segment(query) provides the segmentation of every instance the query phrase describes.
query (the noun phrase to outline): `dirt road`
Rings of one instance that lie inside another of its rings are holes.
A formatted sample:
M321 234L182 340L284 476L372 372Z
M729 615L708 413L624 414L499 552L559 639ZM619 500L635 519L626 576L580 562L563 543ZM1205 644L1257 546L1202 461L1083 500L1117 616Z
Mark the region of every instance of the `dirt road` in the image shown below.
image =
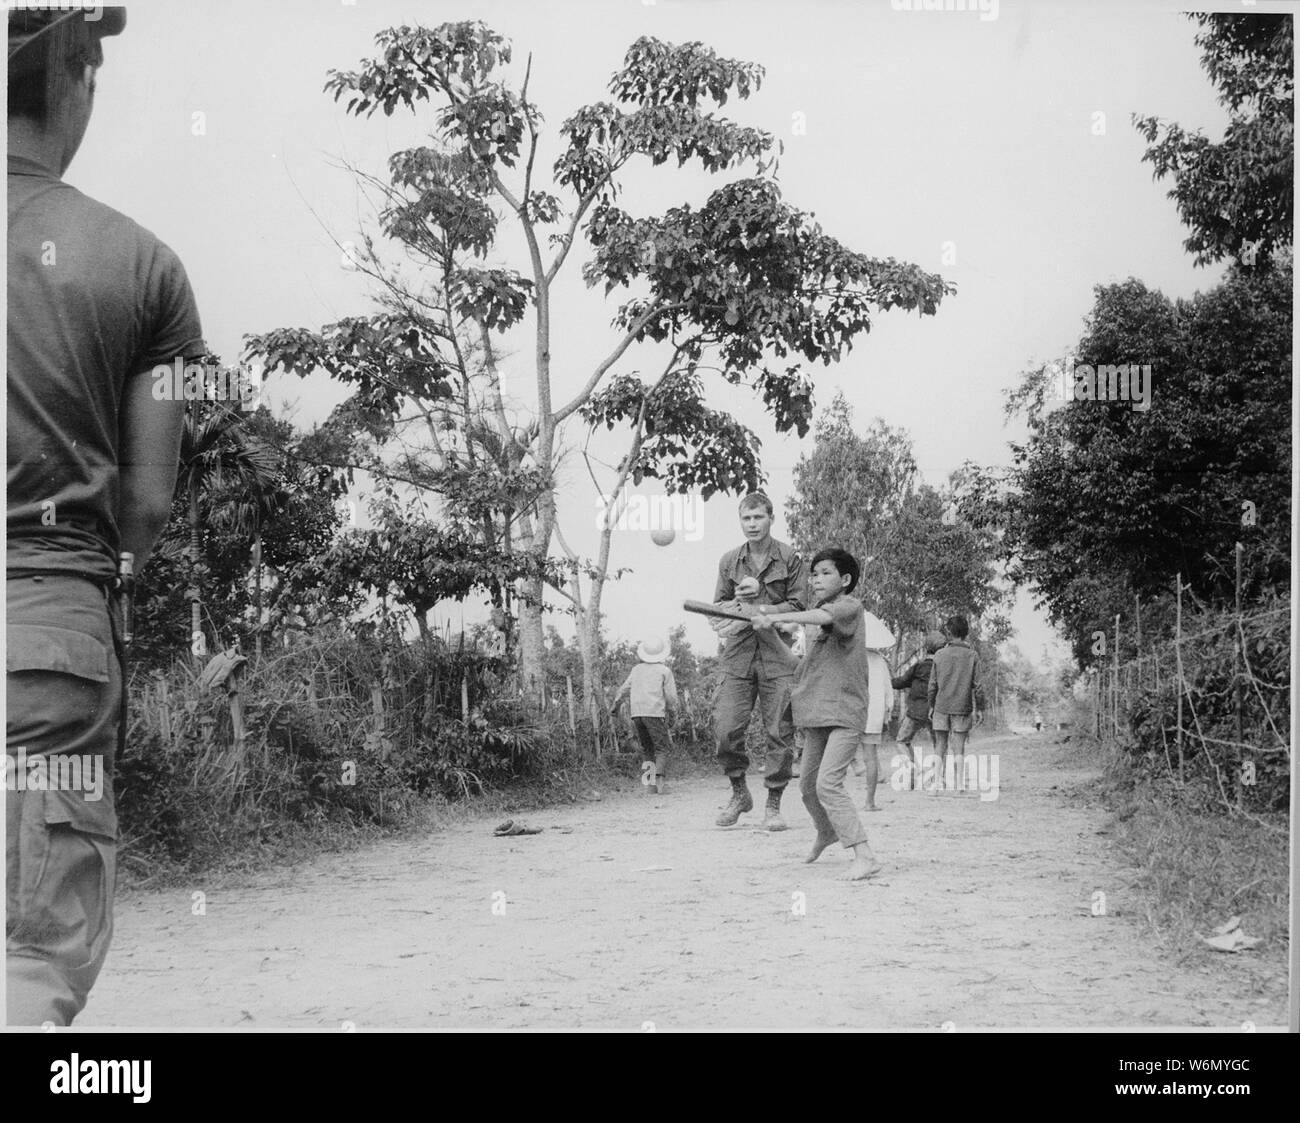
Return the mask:
M759 832L757 810L729 831L711 825L726 792L722 779L684 781L660 798L637 790L525 817L540 835L496 839L486 819L257 877L243 888L205 889L204 885L120 896L115 947L79 1025L153 1027L620 1027L889 1028L1242 1026L1284 1023L1285 1000L1245 996L1228 963L1171 965L1141 933L1129 880L1102 834L1106 814L1065 797L1091 775L1044 735L976 740L971 751L998 755L998 799L880 789L881 812L866 823L885 870L866 884L842 882L848 856L837 846L811 867L801 863L814 834L793 786L785 799L789 832Z

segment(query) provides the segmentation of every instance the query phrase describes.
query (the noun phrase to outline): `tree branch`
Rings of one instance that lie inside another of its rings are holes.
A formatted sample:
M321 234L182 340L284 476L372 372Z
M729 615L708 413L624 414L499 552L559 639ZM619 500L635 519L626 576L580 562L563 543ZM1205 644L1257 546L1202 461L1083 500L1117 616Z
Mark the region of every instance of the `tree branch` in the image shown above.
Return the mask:
M581 407L588 399L606 373L622 356L640 333L652 320L666 312L686 307L685 302L651 308L635 321L625 336L606 359L597 367L584 386L571 401L555 413L555 421L557 425Z

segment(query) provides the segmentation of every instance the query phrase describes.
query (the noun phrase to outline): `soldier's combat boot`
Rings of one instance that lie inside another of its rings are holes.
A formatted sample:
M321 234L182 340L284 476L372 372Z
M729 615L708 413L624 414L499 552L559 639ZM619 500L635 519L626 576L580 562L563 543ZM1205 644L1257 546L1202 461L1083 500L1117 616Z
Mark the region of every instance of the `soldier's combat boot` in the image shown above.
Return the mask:
M735 825L739 818L740 814L753 810L753 801L743 775L731 778L732 788L731 800L716 819L716 825L720 827L729 827Z
M780 804L784 788L768 789L768 793L763 822L763 829L774 832L787 830L787 825L780 812Z

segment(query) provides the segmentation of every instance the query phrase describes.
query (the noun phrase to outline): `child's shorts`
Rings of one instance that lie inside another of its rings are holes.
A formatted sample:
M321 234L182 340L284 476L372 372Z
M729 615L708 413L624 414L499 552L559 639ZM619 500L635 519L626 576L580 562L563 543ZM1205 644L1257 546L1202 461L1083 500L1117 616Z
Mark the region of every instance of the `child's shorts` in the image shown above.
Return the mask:
M933 717L932 726L936 732L970 733L973 725L973 715L969 714L961 715L951 715L935 712Z

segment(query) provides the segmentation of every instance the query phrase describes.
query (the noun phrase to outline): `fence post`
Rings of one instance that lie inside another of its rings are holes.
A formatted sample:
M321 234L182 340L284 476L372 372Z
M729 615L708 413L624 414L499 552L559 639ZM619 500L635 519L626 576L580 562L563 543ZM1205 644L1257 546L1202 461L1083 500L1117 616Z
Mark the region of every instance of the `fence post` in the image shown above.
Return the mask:
M1118 749L1119 731L1119 701L1120 679L1119 669L1120 627L1120 614L1116 613L1115 620L1114 663L1112 691L1113 736Z
M1234 639L1234 701L1236 742L1236 790L1238 811L1243 807L1243 768L1245 753L1243 730L1243 701L1242 680L1244 676L1244 630L1242 622L1241 598L1243 545L1239 540L1235 545L1235 599L1236 635Z
M467 679L466 676L462 675L460 693L462 716L464 724L468 726L469 718L469 709Z
M374 744L380 748L381 756L386 755L383 751L385 724L384 688L381 682L372 682L371 689L371 697L373 717L373 728Z
M571 676L566 676L566 685L569 726L571 733L576 736L576 722L572 680Z
M1101 724L1101 671L1094 667L1094 735L1100 740Z
M246 732L244 720L244 706L242 694L243 665L232 671L227 682L227 699L232 725L232 748L230 762L230 771L232 778L237 778L244 768L246 747Z
M1177 701L1177 726L1176 735L1180 785L1185 781L1184 764L1183 737L1183 674L1181 650L1182 595L1181 572L1176 574L1176 636L1175 641Z

